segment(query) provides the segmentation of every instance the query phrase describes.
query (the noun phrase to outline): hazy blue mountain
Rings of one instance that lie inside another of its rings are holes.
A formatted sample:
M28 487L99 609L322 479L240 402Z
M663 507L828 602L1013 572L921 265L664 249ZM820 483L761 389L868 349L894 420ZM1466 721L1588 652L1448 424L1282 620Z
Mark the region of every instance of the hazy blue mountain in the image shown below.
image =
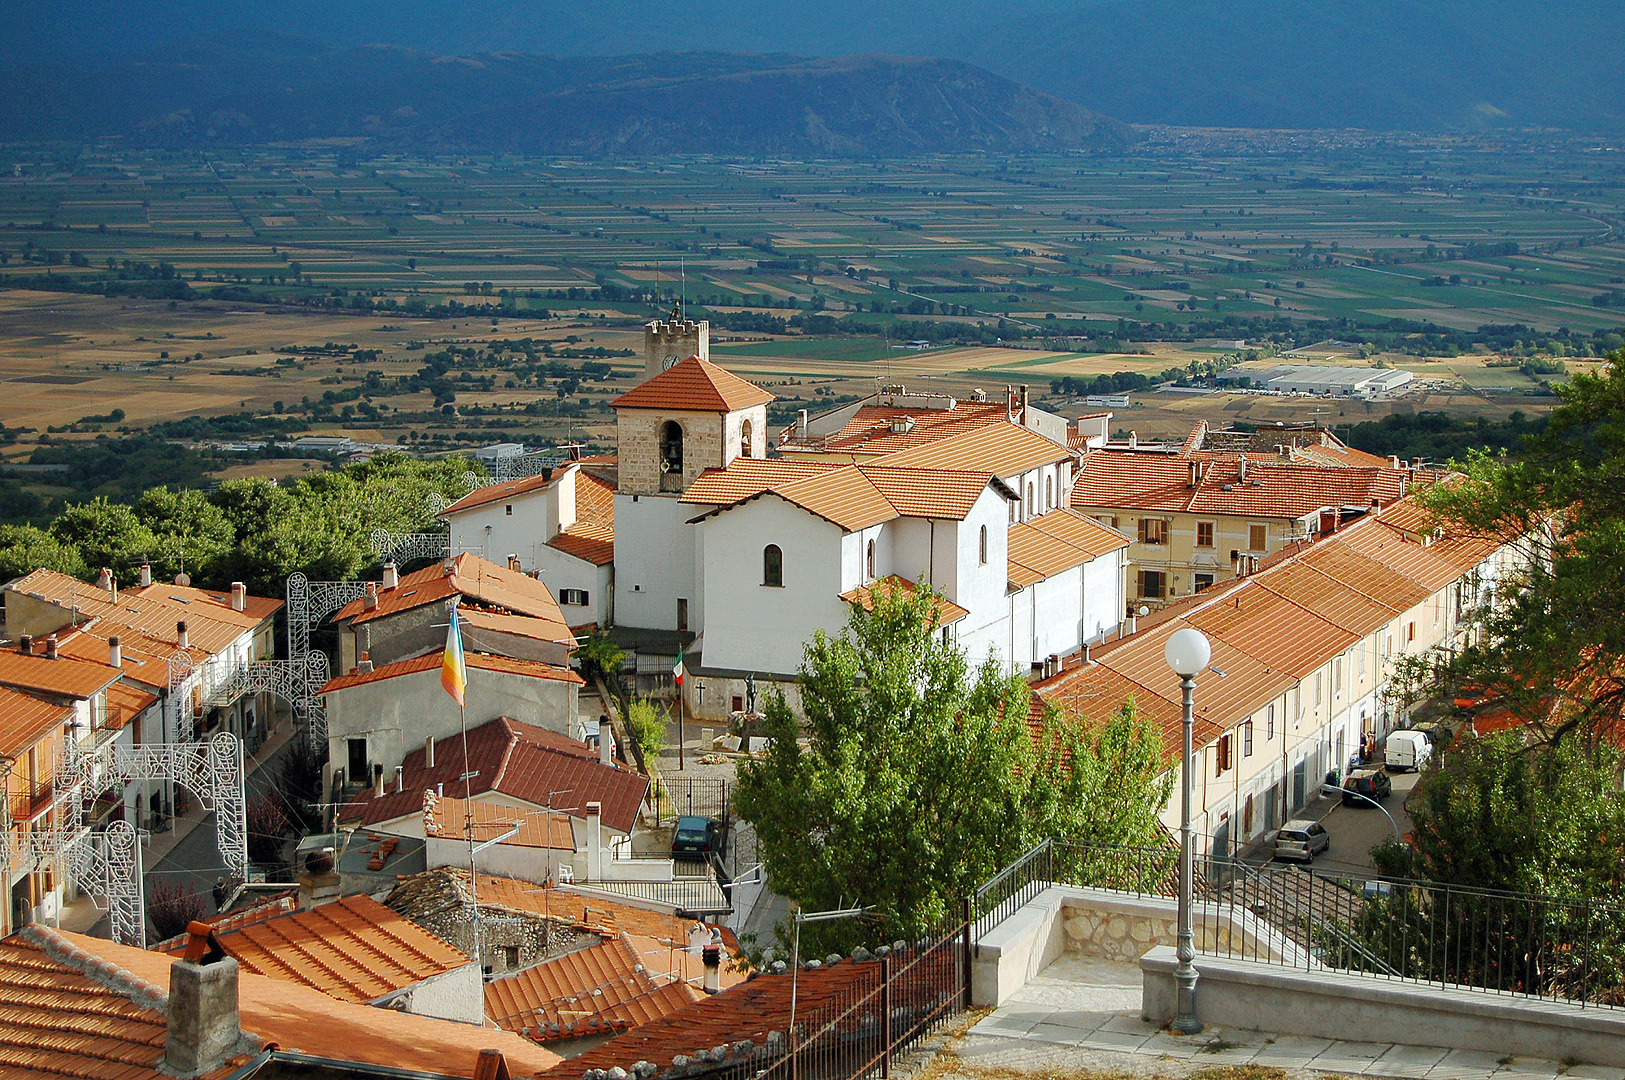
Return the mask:
M511 152L664 154L671 153L890 155L935 151L1117 150L1134 138L1128 126L963 62L872 55L824 58L728 53L658 53L619 57L555 57L524 54L434 54L392 46L334 46L237 30L227 39L197 38L95 63L91 78L77 61L62 59L18 64L0 87L0 139L38 140L118 135L157 145L186 146L231 142L362 136L385 148L464 149Z
M0 51L15 57L49 54L83 59L92 51L143 48L184 36L283 31L346 45L381 43L451 53L502 51L565 55L606 55L682 51L776 53L815 56L879 53L959 59L1123 120L1208 125L1465 129L1497 124L1625 131L1625 5L1616 0L1121 0L604 0L468 0L452 6L439 0L235 0L227 5L214 0L38 0L0 21Z

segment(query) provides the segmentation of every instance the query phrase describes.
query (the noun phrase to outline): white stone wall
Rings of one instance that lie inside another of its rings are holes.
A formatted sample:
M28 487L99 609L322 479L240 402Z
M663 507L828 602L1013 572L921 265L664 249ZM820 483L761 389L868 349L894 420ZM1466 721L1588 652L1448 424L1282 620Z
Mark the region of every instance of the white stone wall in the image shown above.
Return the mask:
M615 621L619 625L670 630L677 628L677 598L689 600L689 630L700 630L700 592L695 570L696 529L686 523L707 508L678 502L679 495L615 495L616 555L614 582Z
M706 668L793 675L801 663L803 646L818 628L834 634L847 622L846 605L840 598L843 541L856 542L834 525L773 495L766 495L707 519L702 525L705 562L706 610L720 615L706 624L703 659ZM780 547L782 558L782 587L763 584L763 549L770 544Z

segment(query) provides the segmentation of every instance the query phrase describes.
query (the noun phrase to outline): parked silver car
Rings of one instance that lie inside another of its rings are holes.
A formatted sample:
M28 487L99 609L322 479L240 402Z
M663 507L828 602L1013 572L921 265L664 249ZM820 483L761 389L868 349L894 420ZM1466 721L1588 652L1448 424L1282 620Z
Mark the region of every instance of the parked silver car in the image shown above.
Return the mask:
M1276 833L1274 843L1274 858L1307 862L1312 862L1316 855L1329 850L1330 840L1329 833L1319 822L1301 819L1289 821Z

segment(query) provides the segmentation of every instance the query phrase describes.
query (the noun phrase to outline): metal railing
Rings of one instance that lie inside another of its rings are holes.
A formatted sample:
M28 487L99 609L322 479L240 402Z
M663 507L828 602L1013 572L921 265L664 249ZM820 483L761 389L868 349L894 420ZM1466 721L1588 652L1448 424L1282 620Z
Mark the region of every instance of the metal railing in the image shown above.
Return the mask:
M1625 906L1598 901L1515 893L1341 871L1244 863L1231 858L1197 858L1194 886L1199 953L1436 986L1545 999L1588 1007L1625 1007ZM1039 844L975 891L973 914L981 937L1051 885L1071 885L1153 897L1176 898L1178 851L1161 848L1115 848L1055 837Z
M783 1028L771 1031L761 1047L747 1043L710 1069L695 1060L688 1075L725 1080L854 1080L874 1076L890 1078L893 1061L969 1006L971 923L958 918L945 923L909 948L889 952L875 964L842 960L854 972L850 979L839 978L840 966L826 971L800 973L800 1004L793 1017L772 1017Z

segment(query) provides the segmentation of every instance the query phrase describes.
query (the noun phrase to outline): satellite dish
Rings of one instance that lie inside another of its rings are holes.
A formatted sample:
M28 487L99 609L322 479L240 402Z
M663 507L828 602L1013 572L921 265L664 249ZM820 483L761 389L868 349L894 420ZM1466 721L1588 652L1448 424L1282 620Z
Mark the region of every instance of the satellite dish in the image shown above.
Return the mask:
M1149 615L1151 609L1145 605L1141 605L1138 610L1138 615L1143 617Z

